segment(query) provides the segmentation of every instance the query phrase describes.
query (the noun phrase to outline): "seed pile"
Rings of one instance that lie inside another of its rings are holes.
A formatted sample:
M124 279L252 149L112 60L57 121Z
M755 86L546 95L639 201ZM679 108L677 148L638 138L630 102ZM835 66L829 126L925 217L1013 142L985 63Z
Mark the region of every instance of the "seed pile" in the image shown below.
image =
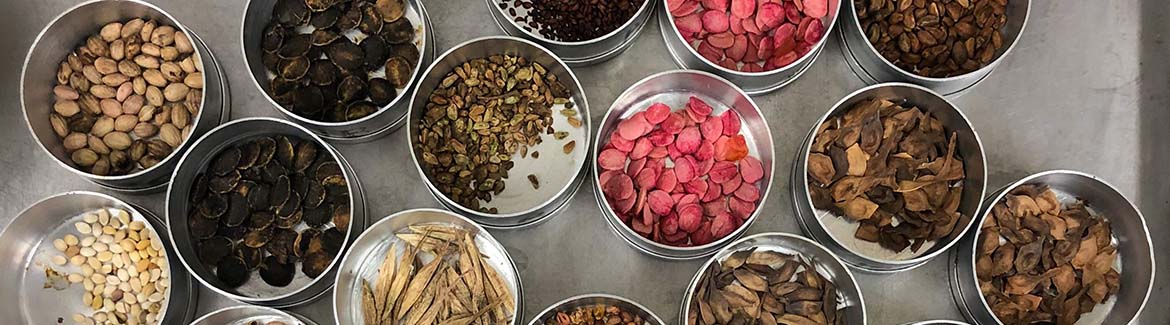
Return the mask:
M271 321L263 323L259 321L251 321L246 324L251 325L285 325L290 324L282 321Z
M974 71L992 62L1004 44L1002 28L1007 24L1006 12L1007 0L853 0L862 27L870 42L884 58L906 71L928 77L940 78L961 75Z
M260 137L226 149L218 154L204 172L197 176L190 190L188 228L191 235L198 242L195 246L199 259L206 267L215 269L216 276L226 287L239 287L248 281L253 271L258 270L261 278L267 284L278 287L288 286L295 278L297 262L301 263L301 273L310 278L316 278L325 272L342 248L350 222L348 185L341 168L329 153L312 141L280 135L272 137Z
M811 51L827 32L825 28L829 12L828 0L786 0L782 1L752 0L668 0L667 4L675 24L684 41L710 62L731 70L747 72L763 72L782 68L791 64Z
M648 323L639 316L617 306L600 304L595 305L578 307L567 313L564 311L558 311L555 318L548 320L544 325L590 325L594 324L617 325L643 325Z
M398 97L413 77L415 68L420 59L420 51L415 43L416 31L411 21L404 17L406 8L405 0L279 0L273 5L272 18L263 31L261 61L270 74L268 93L282 107L304 118L327 122L341 122L357 120L375 113Z
M550 134L557 140L564 140L568 135L568 131L556 131L553 127L554 105L563 105L561 112L572 128L581 128L583 124L570 98L570 92L558 79L557 75L550 73L540 64L521 57L506 55L494 55L489 57L473 59L458 66L446 75L440 84L430 95L426 110L419 123L414 149L422 158L421 167L441 193L463 207L487 213L499 213L496 207L484 207L480 201L490 203L493 196L505 191L504 179L509 177L508 171L514 166L513 156L527 157L529 148L543 142L542 133ZM577 144L571 140L563 145L564 154L571 154ZM533 174L529 179L535 189L540 186ZM538 152L532 152L533 159L539 158Z
M713 263L704 271L691 301L686 324L797 324L801 325L824 324L843 324L842 310L838 309L840 297L834 284L816 271L816 264L802 258L777 252L752 248L735 252L719 263Z
M642 236L660 243L676 246L703 245L729 235L752 215L761 196L759 184L764 175L763 165L757 158L749 156L746 141L740 131L741 123L739 116L732 109L721 115L712 115L712 106L692 96L685 108L673 113L668 105L657 103L620 122L598 155L599 183L610 206L622 221Z
M620 0L598 1L570 0L503 0L498 4L501 9L505 9L514 21L530 32L538 32L543 36L552 40L573 42L591 40L605 35L616 30L632 18L638 10L647 0ZM517 10L528 13L522 16L518 14Z
M124 175L155 166L178 148L189 135L201 108L203 82L202 63L191 41L182 31L167 25L159 25L156 21L137 18L123 22L107 23L61 62L56 77L57 84L53 89L55 100L49 119L53 132L62 139L64 148L77 168L95 175Z
M1113 267L1118 255L1117 246L1113 243L1111 224L1101 216L1090 212L1081 200L1068 204L1062 204L1053 190L1043 185L1025 185L1012 190L1003 201L998 202L984 221L977 245L976 273L984 297L998 319L1006 324L1040 323L1075 324L1083 313L1087 313L1117 294L1120 286L1120 273Z
M505 281L492 266L485 263L486 259L474 242L473 234L463 229L449 226L431 224L410 226L408 231L395 235L400 240L406 243L402 255L398 255L398 240L392 244L381 264L374 284L362 279L362 314L365 324L373 325L408 324L505 324L512 321L515 307L512 294Z
M963 226L955 227L962 216L958 211L962 195L965 172L962 158L956 147L957 133L948 134L940 121L916 107L908 107L883 99L869 99L856 104L843 114L832 118L819 126L808 159L808 187L814 206L859 223L854 237L865 241L874 242L894 252L901 252L908 248L915 253L927 242L943 238Z
M133 220L127 211L114 208L108 208L85 214L80 221L74 224L78 235L70 234L53 241L53 247L64 255L54 255L51 260L54 265L71 269L61 273L51 268L45 268L47 276L52 284L46 284L46 288L52 287L62 291L69 285L81 283L86 291L82 296L82 303L93 310L90 314L72 314L72 319L79 324L157 324L161 322L159 316L165 306L170 280L166 253L159 238L141 221Z

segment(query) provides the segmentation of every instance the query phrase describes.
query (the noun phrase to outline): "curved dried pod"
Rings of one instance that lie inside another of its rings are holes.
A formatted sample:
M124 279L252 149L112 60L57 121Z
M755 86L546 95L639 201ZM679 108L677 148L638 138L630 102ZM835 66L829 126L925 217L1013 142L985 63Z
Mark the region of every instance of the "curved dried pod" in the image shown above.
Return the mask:
M405 12L405 0L376 0L374 6L374 7L381 16L384 22L395 22L400 20L403 16Z

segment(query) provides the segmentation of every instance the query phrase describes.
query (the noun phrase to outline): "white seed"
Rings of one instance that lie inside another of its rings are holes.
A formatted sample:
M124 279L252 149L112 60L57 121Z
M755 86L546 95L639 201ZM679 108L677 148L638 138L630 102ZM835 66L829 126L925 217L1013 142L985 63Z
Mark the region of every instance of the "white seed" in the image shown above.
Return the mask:
M98 217L96 214L90 213L83 216L83 221L90 224L94 223L98 221Z
M90 247L85 247L81 248L80 253L82 256L89 257L96 256L97 252L94 248Z
M88 223L82 222L78 222L74 224L77 231L83 234L88 234L92 232L92 226Z
M104 243L100 242L98 242L93 245L92 244L91 248L98 252L103 252L108 250L108 245Z
M109 224L110 218L110 214L107 210L103 209L97 212L98 218L98 222L99 220L100 224L105 225Z
M81 246L84 247L92 246L97 240L97 237L87 236L80 241Z
M79 255L76 255L70 258L70 264L77 266L85 264L86 260L87 259L83 256Z
M67 249L69 245L62 239L55 239L53 242L53 246L59 251L63 252Z
M85 278L83 275L75 273L68 275L68 280L72 283L78 283L82 282Z
M66 234L63 239L65 243L72 246L73 245L79 245L79 238L71 234Z
M56 265L61 266L66 265L64 264L68 263L68 259L64 256L60 255L56 255L51 258L51 262Z

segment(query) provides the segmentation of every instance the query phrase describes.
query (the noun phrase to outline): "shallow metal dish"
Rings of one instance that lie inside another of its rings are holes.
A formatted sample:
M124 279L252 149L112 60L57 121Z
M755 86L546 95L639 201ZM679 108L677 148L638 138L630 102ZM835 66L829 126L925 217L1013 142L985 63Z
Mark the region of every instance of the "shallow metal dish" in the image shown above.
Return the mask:
M661 258L681 260L698 258L712 254L744 234L746 230L760 215L769 193L774 175L774 147L771 132L761 110L749 96L729 81L707 72L691 70L674 70L651 75L632 85L614 101L602 122L592 149L592 160L595 161L604 143L608 142L610 134L616 129L621 120L646 109L654 103L662 102L675 110L684 108L691 95L702 99L713 108L713 115L721 114L731 108L741 117L741 134L745 137L750 155L759 159L764 167L764 176L761 180L760 201L756 203L757 208L743 224L729 235L705 245L689 247L670 246L652 241L639 235L622 222L610 206L602 191L602 186L599 182L600 171L593 167L590 176L594 186L594 195L603 216L617 234L640 251Z
M157 190L163 187L177 164L178 157L189 148L191 141L219 124L227 115L229 94L224 77L217 62L209 49L197 35L159 7L141 0L93 0L76 5L57 16L40 32L30 49L25 59L20 82L23 116L29 129L39 146L64 168L90 181L108 189L129 192L140 192ZM60 62L90 35L94 34L108 22L127 20L133 18L153 19L162 24L170 25L190 36L196 49L197 58L202 62L204 79L203 98L198 114L191 122L192 133L167 157L154 166L125 175L115 176L99 176L77 169L65 151L62 140L58 138L50 126L49 119L54 97L52 89L56 84L55 75Z
M333 285L332 274L347 248L365 227L367 211L364 194L356 175L345 158L329 144L305 128L287 121L271 118L246 118L232 121L216 128L194 142L190 151L183 156L167 190L166 218L171 238L182 264L201 284L222 295L244 303L277 307L289 307L307 303L322 295ZM190 187L199 173L203 172L219 152L242 141L261 136L278 134L292 136L315 142L338 162L349 185L351 227L346 232L346 241L326 272L314 279L305 276L298 267L292 283L285 287L274 287L266 284L255 273L244 285L234 289L224 286L213 273L199 262L187 225Z
M903 325L968 325L967 323L958 321L946 320L930 320L928 321L924 321L907 323Z
M922 86L899 83L887 83L866 87L847 95L815 123L797 153L791 179L793 206L799 225L809 237L826 246L850 266L869 272L888 273L903 271L915 268L940 255L956 243L970 227L971 221L980 211L980 202L985 193L987 175L982 142L968 119L956 106L938 94ZM858 224L814 207L808 189L808 170L807 161L816 130L824 121L848 111L855 103L872 98L903 99L939 119L947 131L958 132L957 151L963 158L966 177L959 211L962 215L951 235L936 241L926 243L918 253L902 252L896 253L881 247L876 243L866 242L853 237Z
M727 69L705 58L701 55L683 39L677 28L666 0L662 0L658 11L659 27L671 57L678 66L684 69L693 69L711 72L729 80L751 95L761 95L781 88L796 80L816 61L830 36L834 26L838 20L842 0L828 0L828 8L827 23L824 24L825 34L806 54L788 66L764 72L744 72Z
M1008 185L991 195L984 203L983 212L975 222L976 226L960 243L949 264L952 293L961 313L974 324L1003 324L994 315L983 296L975 272L975 243L981 232L980 224L989 216L991 208L1017 187L1030 184L1046 185L1053 189L1062 203L1069 203L1077 198L1084 200L1090 212L1104 216L1110 223L1119 254L1117 268L1121 275L1121 284L1119 292L1103 304L1095 307L1092 312L1083 315L1077 324L1129 324L1141 313L1151 293L1156 271L1152 242L1144 218L1135 205L1110 184L1096 176L1076 171L1052 170L1031 175Z
M841 49L846 62L857 76L868 85L884 82L906 82L922 85L946 96L957 96L963 94L988 76L1014 48L1023 32L1029 18L1031 0L1014 0L1008 2L1006 11L1008 21L1003 30L1003 39L1008 43L997 52L996 57L991 63L975 71L966 74L944 78L923 77L896 66L881 56L869 41L864 32L856 13L854 1L846 1L842 14L846 15L840 35Z
M405 88L400 90L396 98L377 112L356 121L338 122L323 122L302 117L286 109L275 101L268 92L270 79L265 67L261 62L261 39L265 25L269 22L273 8L277 0L248 0L241 18L241 50L253 84L273 107L278 112L286 118L309 129L323 138L332 142L343 143L361 143L375 140L401 127L407 112L410 93L415 86L423 68L429 65L435 54L435 35L427 12L421 0L405 0L406 7L403 19L409 19L416 27L417 32L415 44L419 46L420 60L412 71L412 78Z
M191 325L251 325L251 322L259 322L259 325L267 325L267 323L276 321L281 322L287 325L317 325L315 322L301 315L268 307L247 305L241 306L229 307L217 310L203 316L191 323Z
M374 283L380 265L392 243L401 241L394 235L412 225L427 224L439 224L453 226L472 231L475 235L474 240L490 266L494 268L507 285L513 296L513 301L516 307L512 312L513 316L512 324L520 324L523 314L522 284L515 263L504 247L486 230L470 220L445 210L429 209L414 209L395 213L371 225L354 243L339 265L336 280L336 287L333 293L333 309L336 324L363 324L361 308L361 279Z
M427 187L442 205L486 227L495 228L516 229L534 225L554 215L569 201L580 186L589 156L587 148L589 143L591 126L588 102L580 82L567 64L550 51L531 41L507 36L497 36L474 39L455 46L440 56L426 71L412 97L406 135L411 146L411 159ZM548 73L556 75L571 93L571 99L583 124L581 128L571 128L564 116L559 114L560 105L552 107L555 130L570 132L565 140L556 140L550 135L542 133L543 143L529 149L545 153L538 159L513 157L516 166L508 172L512 177L505 179L506 189L499 195L494 196L491 203L483 206L499 208L498 214L484 213L463 207L438 191L428 174L421 167L421 152L414 148L418 137L418 124L424 114L431 94L450 71L468 61L499 54L505 54L522 56L545 67ZM569 141L577 141L576 149L569 155L562 154L561 146ZM524 175L535 174L541 182L540 190L534 190Z
M167 255L170 284L163 308L159 315L162 324L174 324L185 323L194 317L198 291L184 269L180 267L179 260L167 239L168 233L158 231L167 225L149 211L104 194L81 191L74 191L57 194L38 201L21 212L0 234L0 242L8 243L0 246L0 259L7 261L4 272L15 276L7 276L0 280L0 300L8 302L0 307L0 314L6 315L6 321L15 324L57 324L59 317L69 321L74 313L89 314L92 310L82 304L82 296L85 292L81 285L75 285L61 291L42 287L47 281L43 269L48 265L58 269L76 271L74 266L54 266L50 260L52 256L62 254L53 247L52 241L68 234L77 234L73 224L80 221L85 213L104 208L115 208L127 211L135 221L146 221L147 226L161 241Z
M578 67L592 65L608 60L627 50L647 24L652 16L653 9L658 0L645 0L637 12L627 21L617 29L600 37L591 40L570 42L553 40L548 38L536 31L530 31L516 23L515 19L519 17L527 17L527 12L522 10L518 11L515 17L500 7L506 0L485 0L493 19L498 27L510 36L522 37L535 42L549 49L561 57L569 66Z
M596 306L594 305L616 306L641 318L645 321L647 325L666 325L663 321L649 309L638 303L626 298L614 295L600 293L586 294L570 297L551 305L532 319L528 325L543 325L547 322L555 319L558 312L570 312L579 307Z
M690 282L684 294L679 318L680 324L685 324L691 303L703 272L713 263L720 263L734 252L751 248L798 255L815 262L818 273L834 284L837 288L841 300L838 304L838 308L844 310L842 324L865 325L867 321L865 310L865 304L861 291L852 274L842 261L823 246L801 236L783 233L760 233L743 238L722 249L700 267Z

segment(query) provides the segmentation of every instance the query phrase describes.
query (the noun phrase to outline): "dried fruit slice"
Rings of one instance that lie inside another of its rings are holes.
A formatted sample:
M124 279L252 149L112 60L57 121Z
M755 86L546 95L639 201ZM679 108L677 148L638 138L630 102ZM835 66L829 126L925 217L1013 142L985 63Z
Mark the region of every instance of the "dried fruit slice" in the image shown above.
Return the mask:
M728 17L726 12L711 10L706 10L702 14L703 31L710 33L722 33L728 31L730 25Z

